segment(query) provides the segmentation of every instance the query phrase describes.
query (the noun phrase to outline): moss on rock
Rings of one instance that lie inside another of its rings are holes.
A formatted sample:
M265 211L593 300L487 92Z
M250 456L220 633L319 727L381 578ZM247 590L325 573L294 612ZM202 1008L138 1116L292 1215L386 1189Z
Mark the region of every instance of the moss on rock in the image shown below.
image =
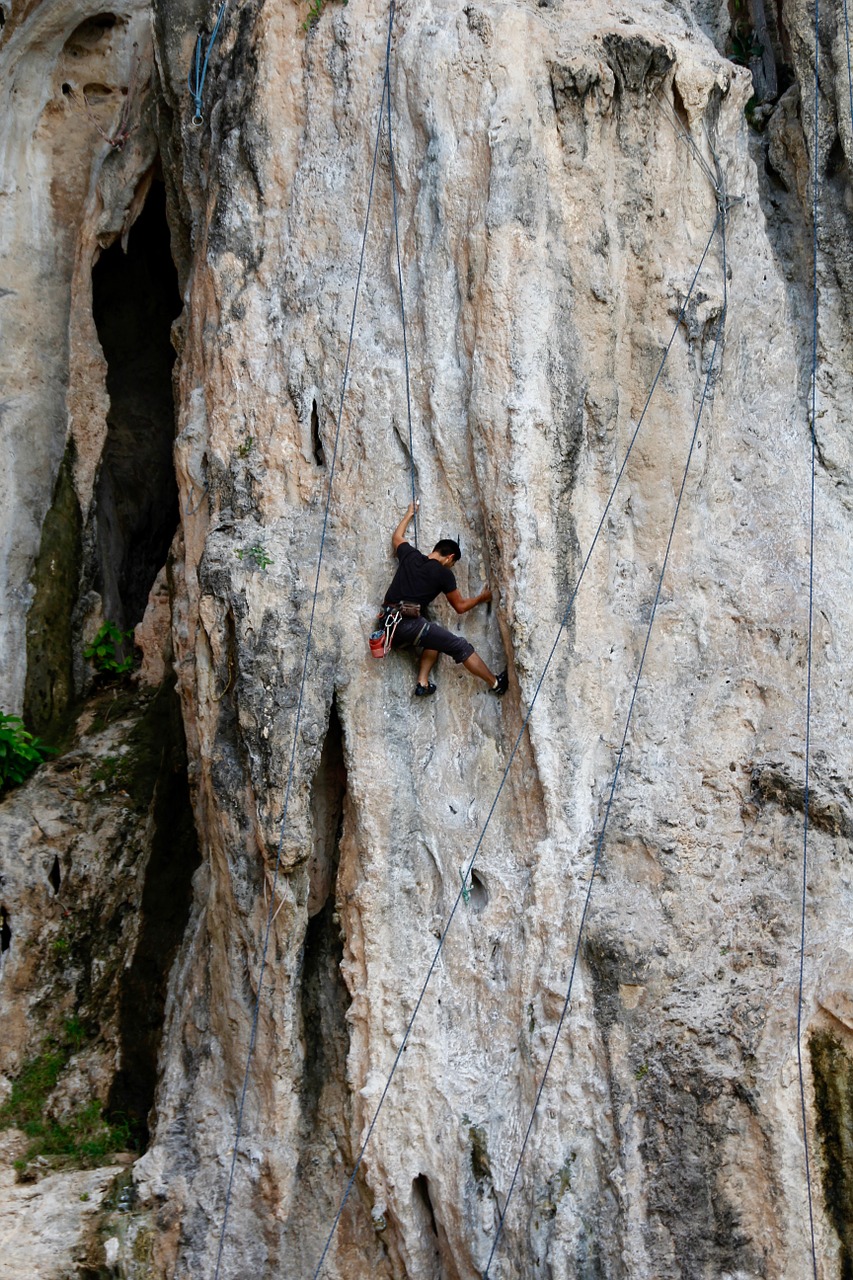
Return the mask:
M77 598L82 549L82 519L72 475L72 448L69 444L59 470L52 505L44 522L40 548L32 578L34 599L27 618L27 671L24 699L24 720L39 734L55 738L64 729L68 712L74 698L72 617Z

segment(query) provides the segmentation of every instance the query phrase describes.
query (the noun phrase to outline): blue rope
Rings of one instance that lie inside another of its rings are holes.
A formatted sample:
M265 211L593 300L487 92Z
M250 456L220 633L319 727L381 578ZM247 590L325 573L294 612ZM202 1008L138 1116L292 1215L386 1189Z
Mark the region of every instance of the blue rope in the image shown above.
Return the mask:
M301 717L319 586L339 444L343 411L349 372L356 316L361 283L383 117L386 86L383 82L364 225L337 420L317 562L315 581L303 662L281 822L262 954L246 1064L239 1105L236 1130L218 1250L214 1280L218 1280L232 1195L234 1178L253 1054L256 1042L263 982L276 903L276 892L294 772L296 748ZM390 50L391 27L389 23L388 46Z
M202 96L212 49L217 38L228 0L222 0L212 32L202 59L203 38L200 31L197 37L194 59L194 63L188 74L188 88L194 102L194 110L193 123L197 125L201 124L203 120L202 109Z
M847 87L850 103L850 133L853 137L853 70L850 66L850 22L847 11L847 0L844 0L844 46L847 51Z
M706 399L713 375L717 352L727 313L726 212L722 201L715 229L720 224L721 234L724 301L716 331L714 345L674 512L662 566L658 579L644 644L636 676L603 820L597 843L580 921L565 1000L515 1168L482 1280L489 1280L489 1269L494 1257L523 1160L559 1039L570 1005L574 979L595 876L600 860L606 831L621 768L637 695L651 637L662 587Z
M435 969L455 915L468 890L467 884L550 666L562 635L566 627L578 593L645 418L720 221L719 212L679 312L643 409L626 451L583 564L560 623L548 657L537 684L528 709L516 738L488 814L477 839L472 855L462 876L462 883L441 934L432 960L366 1133L331 1226L312 1280L318 1280L334 1235L353 1187L371 1137Z
M815 504L816 462L816 392L818 361L818 232L820 168L819 159L819 0L815 0L814 37L815 72L814 77L813 190L813 281L810 444L811 448L810 474L808 622L805 727L805 763L800 939L797 1015L797 1056L804 1157L807 1189L813 1280L817 1280L817 1267L805 1089L805 1077L802 1053L802 1035L808 863L810 768L812 656L813 648Z
M386 91L389 151L394 229L403 341L409 444L411 495L412 506L416 509L413 516L414 546L418 547L418 519L416 505L416 482L410 389L410 379L403 283L400 248L392 123L392 105L390 75L390 45L389 57L386 61ZM391 22L393 23L395 5L393 0L391 6Z

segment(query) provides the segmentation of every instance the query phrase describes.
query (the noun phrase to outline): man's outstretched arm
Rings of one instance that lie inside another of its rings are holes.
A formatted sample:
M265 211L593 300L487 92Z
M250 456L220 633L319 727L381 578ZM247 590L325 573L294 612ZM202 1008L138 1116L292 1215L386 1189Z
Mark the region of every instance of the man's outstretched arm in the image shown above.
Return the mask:
M492 591L487 587L476 596L469 598L462 597L458 588L446 594L448 601L457 614L462 614L483 603L489 603L492 599Z
M401 544L407 540L406 533L409 524L413 518L419 506L419 502L409 504L405 514L392 535L392 543L395 553Z

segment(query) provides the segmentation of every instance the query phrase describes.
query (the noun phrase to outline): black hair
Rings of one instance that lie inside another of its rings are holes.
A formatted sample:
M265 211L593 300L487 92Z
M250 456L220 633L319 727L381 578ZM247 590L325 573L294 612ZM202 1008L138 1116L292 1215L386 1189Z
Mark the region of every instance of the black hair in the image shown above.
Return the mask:
M459 545L456 541L449 539L441 539L434 546L433 551L438 553L441 556L453 555L455 561L461 560L461 549Z

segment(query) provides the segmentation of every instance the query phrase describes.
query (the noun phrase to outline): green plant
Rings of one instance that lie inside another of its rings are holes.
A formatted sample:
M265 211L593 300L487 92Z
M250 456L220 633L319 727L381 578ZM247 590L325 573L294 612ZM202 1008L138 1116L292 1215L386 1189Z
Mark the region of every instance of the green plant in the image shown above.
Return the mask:
M71 947L71 941L66 937L61 935L51 942L51 950L57 959L63 959L69 954Z
M242 561L247 559L252 561L255 565L263 571L273 562L271 557L267 555L265 549L259 544L255 544L250 547L237 549L235 553L238 559Z
M45 745L42 741L25 730L22 720L18 717L0 712L0 793L8 787L20 784L55 749Z
M127 641L132 640L133 630L122 632L114 622L107 620L100 628L91 644L86 647L83 652L85 658L93 662L98 672L114 676L125 675L132 669L134 660L132 653L122 657L122 652Z
M763 53L763 46L757 38L753 29L741 23L736 26L731 35L731 51L729 55L730 61L740 65L748 65L752 59L761 57Z
M303 30L310 31L318 22L329 0L309 0L309 4L307 17L303 25ZM344 7L348 0L343 0Z
M247 435L236 451L241 459L246 459L250 454L252 450L254 442L253 436Z
M60 1121L45 1119L46 1104L73 1052L79 1049L87 1037L83 1023L75 1016L65 1021L62 1043L52 1038L45 1042L43 1052L25 1063L13 1084L11 1095L0 1109L0 1128L17 1127L31 1140L24 1155L13 1166L21 1174L35 1157L63 1157L72 1162L84 1165L97 1162L112 1151L127 1150L134 1145L130 1124L122 1114L106 1117L99 1099L93 1099Z
M87 1031L79 1018L75 1015L65 1021L64 1027L65 1039L66 1045L73 1050L79 1049L87 1038Z
M638 1082L644 1079L649 1071L648 1065L644 1062L634 1071L635 1078Z

